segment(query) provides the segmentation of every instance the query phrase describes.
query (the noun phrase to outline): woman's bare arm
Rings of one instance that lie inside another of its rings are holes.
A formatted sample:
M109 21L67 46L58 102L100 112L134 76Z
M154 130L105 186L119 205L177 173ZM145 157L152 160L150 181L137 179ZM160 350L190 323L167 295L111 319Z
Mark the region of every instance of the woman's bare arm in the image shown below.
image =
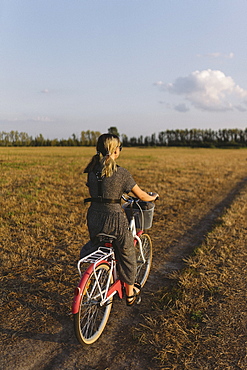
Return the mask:
M131 190L134 195L138 198L144 201L155 201L158 196L158 194L156 193L152 193L154 194L150 195L144 191L136 184Z

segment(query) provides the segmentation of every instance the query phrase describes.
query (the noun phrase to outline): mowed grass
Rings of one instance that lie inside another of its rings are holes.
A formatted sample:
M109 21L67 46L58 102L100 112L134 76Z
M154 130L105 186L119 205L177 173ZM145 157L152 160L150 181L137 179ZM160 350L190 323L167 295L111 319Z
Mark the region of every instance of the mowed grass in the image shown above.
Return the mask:
M193 254L185 260L186 264L184 270L175 272L167 276L166 285L154 293L151 307L144 315L144 321L133 333L143 345L143 352L156 358L157 368L167 369L210 370L245 370L247 366L247 312L246 308L247 296L247 249L247 186L245 185L240 194L220 220L212 232L208 234L204 242Z
M89 239L85 219L87 207L83 205L83 199L88 196L86 181L83 169L95 152L94 148L45 148L0 148L0 187L1 191L0 204L1 303L0 310L2 339L7 342L12 339L30 336L41 333L53 333L62 328L63 319L70 313L73 290L78 280L76 264L81 246ZM153 227L150 232L154 245L154 264L152 272L158 271L166 255L166 249L178 240L202 219L213 214L215 209L247 175L247 150L192 149L176 148L124 148L118 163L130 170L138 184L145 190L159 192L160 198L156 205ZM173 297L170 309L169 291L163 290L161 281L154 298L150 298L157 310L146 313L146 319L149 323L148 336L145 327L138 328L139 345L151 349L150 356L154 356L164 369L196 369L189 366L192 354L196 352L194 346L189 353L183 350L184 335L177 341L178 331L170 330L167 342L167 325L160 325L160 320L167 323L165 314L167 307L171 310L169 314L176 323L178 310L184 310L186 318L200 331L206 316L203 306L197 303L188 311L178 305L175 310ZM199 283L192 272L183 276L182 281L187 281L187 290L193 292L193 287ZM178 277L171 277L173 291L177 294ZM231 232L232 228L223 226L222 234ZM178 359L184 352L184 360L180 363ZM177 362L177 367L170 365L175 358ZM234 248L238 248L237 239ZM195 294L191 293L191 302ZM204 343L202 337L198 343Z

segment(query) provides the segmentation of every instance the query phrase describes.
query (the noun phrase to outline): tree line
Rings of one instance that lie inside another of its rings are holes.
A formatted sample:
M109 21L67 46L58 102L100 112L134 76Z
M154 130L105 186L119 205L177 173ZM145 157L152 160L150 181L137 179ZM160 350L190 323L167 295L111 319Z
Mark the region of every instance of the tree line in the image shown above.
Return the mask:
M128 138L125 134L119 135L118 131L116 127L110 127L107 132L116 134L120 137L124 146L129 147L135 146L144 147L167 146L196 147L217 148L230 147L234 148L247 147L247 128L243 130L239 129L230 129L214 130L208 129L204 130L200 129L170 130L160 131L157 136L155 133L150 136L146 136L132 137ZM12 131L8 133L6 132L0 132L0 146L32 146L36 147L43 146L95 146L98 138L101 134L99 131L94 131L89 130L85 131L82 131L79 136L72 134L72 136L67 139L47 139L41 134L33 138L33 137L24 132Z
M126 137L126 144L123 136L123 144L127 146L170 146L193 147L204 147L209 148L218 147L247 147L247 127L245 130L237 129L221 129L223 130L199 129L171 130L161 131L158 135L154 134L150 136L143 137L142 135L138 138L133 137L129 139Z
M79 138L76 134L72 134L72 136L67 139L47 139L41 134L38 135L33 138L33 137L24 132L12 131L8 133L4 131L0 132L0 146L30 146L34 147L45 146L95 146L98 138L101 134L100 132L87 130L81 132Z

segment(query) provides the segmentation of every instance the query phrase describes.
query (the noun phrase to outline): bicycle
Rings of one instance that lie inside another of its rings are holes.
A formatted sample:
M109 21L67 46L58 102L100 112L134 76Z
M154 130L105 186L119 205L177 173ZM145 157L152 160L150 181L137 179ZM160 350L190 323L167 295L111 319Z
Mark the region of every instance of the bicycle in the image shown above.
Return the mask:
M92 344L100 337L107 323L111 311L114 295L117 294L121 300L124 296L125 284L119 279L117 271L117 265L113 245L116 236L101 233L97 235L99 243L97 250L84 257L78 261L77 267L81 278L78 285L75 289L72 307L72 312L74 320L74 332L80 344ZM129 226L133 236L136 251L137 267L136 281L143 287L147 280L149 275L152 261L152 243L148 234L144 233L144 229L150 228L152 223L154 204L149 202L142 202L137 198L128 196L128 198L124 197L125 203L123 207L129 220ZM90 265L82 275L81 268L81 263L89 263ZM152 208L148 210L142 210L143 204L152 204Z

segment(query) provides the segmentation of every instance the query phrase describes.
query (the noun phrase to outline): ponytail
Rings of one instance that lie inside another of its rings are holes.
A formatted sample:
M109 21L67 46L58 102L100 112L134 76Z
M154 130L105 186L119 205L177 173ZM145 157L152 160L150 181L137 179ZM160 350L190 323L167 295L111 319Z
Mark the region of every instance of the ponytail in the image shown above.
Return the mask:
M103 157L100 162L102 165L102 173L101 171L102 176L108 177L112 176L115 171L116 171L117 167L115 160L108 155L104 157Z

